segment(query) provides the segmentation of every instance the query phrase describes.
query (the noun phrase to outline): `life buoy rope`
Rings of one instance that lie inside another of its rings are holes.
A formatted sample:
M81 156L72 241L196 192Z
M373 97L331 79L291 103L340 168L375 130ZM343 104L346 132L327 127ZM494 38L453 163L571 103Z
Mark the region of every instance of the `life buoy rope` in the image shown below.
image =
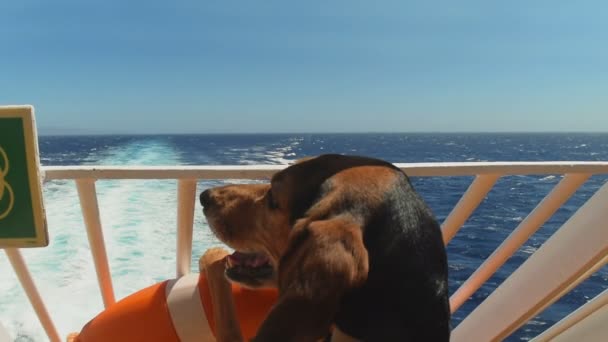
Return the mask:
M190 275L169 281L165 288L167 304L172 322L177 334L181 341L195 341L212 335L212 331L210 327L205 313L198 285L199 277Z

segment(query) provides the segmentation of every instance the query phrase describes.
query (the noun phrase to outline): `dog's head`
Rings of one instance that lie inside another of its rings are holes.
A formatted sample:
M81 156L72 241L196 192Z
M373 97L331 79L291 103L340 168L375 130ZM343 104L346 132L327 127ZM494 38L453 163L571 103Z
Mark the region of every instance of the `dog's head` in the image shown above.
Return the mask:
M248 287L277 286L277 272L280 261L287 254L293 255L304 244L304 240L315 240L315 249L326 248L321 245L330 243L330 239L335 239L347 255L360 255L359 265L353 265L353 276L360 271L367 272L367 258L360 235L367 214L382 202L383 195L397 177L398 171L390 164L383 161L368 158L337 155L325 155L301 161L279 172L272 177L270 184L231 185L209 189L200 194L200 200L210 227L218 238L237 251L227 259L227 277ZM331 258L339 258L339 248L327 246L332 252ZM319 235L311 227L318 227L323 221L323 233ZM308 257L302 260L312 260Z

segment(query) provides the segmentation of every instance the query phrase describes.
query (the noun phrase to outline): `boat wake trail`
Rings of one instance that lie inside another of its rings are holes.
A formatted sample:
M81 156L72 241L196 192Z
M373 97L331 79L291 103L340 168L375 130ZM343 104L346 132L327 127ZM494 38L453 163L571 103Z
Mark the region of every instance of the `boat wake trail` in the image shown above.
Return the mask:
M117 300L153 283L175 276L176 216L176 181L142 180L111 181L101 180L96 183L101 219L115 294ZM49 181L44 186L44 196L51 244L47 248L21 250L42 296L61 336L80 329L90 319L102 310L103 306L74 181ZM12 337L20 341L43 341L47 338L14 274L3 252L0 256L0 311L0 321L5 325ZM86 159L88 164L119 165L180 165L180 154L168 143L148 138L98 152ZM200 229L204 224L200 208L197 203L194 242L196 249L202 251L210 246L219 244L206 229Z

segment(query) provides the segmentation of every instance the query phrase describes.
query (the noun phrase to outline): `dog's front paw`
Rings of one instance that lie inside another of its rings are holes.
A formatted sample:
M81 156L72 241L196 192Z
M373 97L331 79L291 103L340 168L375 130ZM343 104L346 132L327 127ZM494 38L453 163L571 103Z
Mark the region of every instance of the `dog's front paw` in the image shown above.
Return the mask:
M200 273L211 271L212 269L216 269L221 268L222 274L225 267L225 257L229 255L229 252L223 248L219 247L215 247L209 249L203 254L199 260L199 271Z

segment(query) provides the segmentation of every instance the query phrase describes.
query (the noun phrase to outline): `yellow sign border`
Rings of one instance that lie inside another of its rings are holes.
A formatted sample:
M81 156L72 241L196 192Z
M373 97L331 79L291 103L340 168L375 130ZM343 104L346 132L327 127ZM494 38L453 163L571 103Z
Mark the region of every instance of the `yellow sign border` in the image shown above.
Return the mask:
M42 181L39 158L38 143L36 127L35 122L34 107L30 105L21 105L19 106L0 106L0 118L19 118L23 121L28 177L30 187L36 237L34 238L0 239L0 248L46 247L49 243L46 218L43 202L42 189Z

